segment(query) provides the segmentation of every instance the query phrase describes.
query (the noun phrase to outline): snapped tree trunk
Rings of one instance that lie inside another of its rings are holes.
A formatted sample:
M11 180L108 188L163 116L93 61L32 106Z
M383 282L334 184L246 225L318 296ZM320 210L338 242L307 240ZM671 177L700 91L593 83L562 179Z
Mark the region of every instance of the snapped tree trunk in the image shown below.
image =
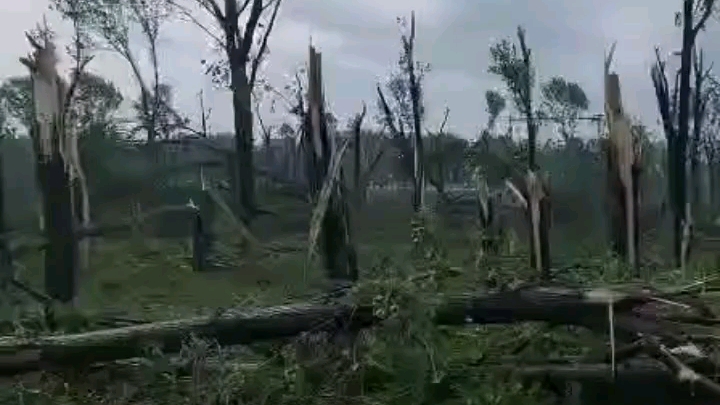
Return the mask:
M70 303L75 297L77 292L76 283L77 275L76 266L78 255L78 247L76 238L74 234L75 224L73 217L73 212L69 178L64 160L57 151L48 157L41 156L38 164L39 176L42 182L41 189L43 204L43 211L45 222L45 233L48 244L44 251L45 281L45 291L48 296L63 303Z
M624 112L622 101L619 76L615 73L610 72L612 57L612 51L605 61L604 83L605 89L605 103L604 107L608 132L606 147L607 175L610 209L612 245L615 251L633 270L635 276L639 276L639 213L638 208L640 155L633 134L630 123Z
M72 196L72 188L70 172L73 168L73 152L69 146L73 135L66 132L64 112L70 99L67 84L60 77L55 69L57 61L54 55L54 46L48 41L42 45L30 40L35 50L31 58L21 58L21 62L29 69L32 78L34 118L30 133L35 151L37 175L43 208L44 228L47 244L44 251L45 287L48 296L63 303L73 303L76 296L76 287L78 248L75 232L76 224Z
M672 192L675 202L674 207L674 247L677 265L681 267L684 262L683 257L683 229L686 221L687 185L687 150L689 133L690 81L692 62L692 52L695 40L695 35L693 27L694 13L694 0L683 0L683 27L680 75L677 142L676 142L674 152L676 179Z
M347 147L347 141L339 151L332 151L327 126L322 88L321 55L311 45L309 51L308 86L308 109L305 113L303 139L308 161L308 174L311 192L316 205L311 222L311 245L318 239L324 261L324 265L328 279L334 282L356 281L358 277L357 253L352 236L352 224L342 168L342 159Z
M530 227L530 264L531 268L536 269L541 279L546 281L551 279L550 268L551 264L550 259L550 251L549 234L551 211L550 197L549 176L542 179L534 172L529 172L526 178L526 185L525 194L528 207L527 212L527 216Z

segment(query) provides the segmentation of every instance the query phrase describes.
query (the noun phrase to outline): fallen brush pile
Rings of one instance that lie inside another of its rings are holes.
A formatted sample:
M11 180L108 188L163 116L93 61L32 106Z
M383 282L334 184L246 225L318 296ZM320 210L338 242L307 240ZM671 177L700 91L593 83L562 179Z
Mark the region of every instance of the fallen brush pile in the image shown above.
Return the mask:
M431 318L435 325L458 326L489 324L509 324L533 321L553 326L567 325L585 328L600 339L600 352L554 359L543 364L516 356L494 363L483 360L483 366L497 373L508 373L537 380L615 380L630 376L672 381L698 395L720 396L720 386L717 372L720 368L717 343L720 338L720 320L698 296L700 289L707 288L703 282L666 292L639 285L622 285L600 288L579 288L557 285L529 285L506 291L447 296L439 303ZM0 339L0 374L7 376L36 371L81 370L95 369L100 364L147 356L149 346L164 353L180 353L189 336L216 342L219 346L242 345L265 340L279 340L321 332L331 336L356 336L361 329L378 329L397 322L402 309L381 310L376 296L372 304L347 305L337 304L306 304L249 309L226 309L206 316L134 325L80 333L30 337L7 336ZM188 368L187 362L173 362L173 367ZM362 302L362 292L356 292L358 301ZM337 344L338 339L330 338L329 344ZM521 352L516 347L512 354Z

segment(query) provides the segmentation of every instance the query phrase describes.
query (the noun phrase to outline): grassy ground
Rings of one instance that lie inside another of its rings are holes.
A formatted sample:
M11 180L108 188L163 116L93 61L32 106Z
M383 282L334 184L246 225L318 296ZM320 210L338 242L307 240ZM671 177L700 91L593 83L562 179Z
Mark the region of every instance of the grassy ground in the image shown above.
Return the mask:
M482 328L450 333L420 328L412 338L381 331L363 353L362 368L343 381L348 364L336 359L322 363L322 368L331 365L340 369L321 372L312 367L299 367L295 356L282 350L262 360L263 367L206 372L204 379L195 375L182 377L157 369L157 363L145 370L138 381L130 383L132 394L119 394L126 386L100 390L98 386L113 380L108 374L91 383L85 380L65 386L67 376L50 384L36 380L13 394L25 393L21 402L8 399L8 403L52 403L85 404L109 401L119 404L184 404L231 403L334 404L341 400L331 392L345 390L361 373L365 404L486 404L539 403L537 392L522 388L514 382L491 378L479 371L477 364L487 357L489 348L495 353L512 350L511 346L531 335L534 340L533 349L536 353L575 354L582 352L563 334L551 334L541 327L531 325L522 327ZM90 269L81 276L80 305L84 310L122 312L130 316L150 320L175 318L230 305L270 305L304 300L322 288L322 275L315 265L306 266L307 253L304 249L310 214L310 206L284 199L269 198L264 202L276 214L260 218L253 226L253 232L264 245L271 243L298 248L290 251L249 250L240 246L236 234L226 218L219 217L217 226L222 232L219 253L227 268L200 273L192 272L187 241L155 240L139 238L121 241L101 241L93 253ZM440 267L460 274L441 287L413 286L403 287L415 322L424 324L435 293L476 288L490 275L509 283L529 276L521 253L493 261L478 269L473 253L473 233L470 221L459 227L439 217L434 233L445 252L440 260L427 259L439 279ZM412 261L409 195L375 199L355 216L357 240L363 279L380 270L386 279L398 280L398 271ZM574 280L615 281L626 277L623 267L605 257L602 251L590 251L596 240L591 231L586 238L576 237L574 249L554 244L553 256L566 263L577 262L581 270L569 273ZM24 257L19 277L39 287L41 278L39 257ZM694 278L695 274L664 272L664 283L675 284ZM194 341L185 356L211 352L206 343ZM344 388L328 388L327 381L342 382ZM707 273L707 267L698 267L699 271ZM145 394L137 395L140 386Z

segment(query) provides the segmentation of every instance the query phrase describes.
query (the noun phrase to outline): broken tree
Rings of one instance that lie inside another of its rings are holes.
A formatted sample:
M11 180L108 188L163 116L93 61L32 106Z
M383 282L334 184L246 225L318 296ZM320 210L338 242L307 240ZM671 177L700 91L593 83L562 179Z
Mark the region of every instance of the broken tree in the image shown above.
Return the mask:
M306 156L309 183L312 197L316 205L311 219L309 255L313 254L318 243L321 250L328 279L335 284L357 281L358 275L357 253L353 242L348 197L342 166L343 156L350 142L346 139L337 151L333 149L328 130L322 84L321 55L311 45L309 51L307 109L304 115L303 135L303 145Z
M682 27L681 65L678 74L677 115L677 126L673 142L668 144L668 161L671 187L669 191L671 205L674 215L674 251L676 263L680 267L684 262L684 257L687 249L682 246L688 246L688 238L690 234L691 219L685 215L689 210L687 206L687 151L689 135L690 102L691 94L690 84L692 65L692 55L698 33L702 29L714 10L715 0L683 0L683 8L681 13L676 14L676 24ZM657 82L653 76L657 94Z
M531 57L531 50L527 47L524 28L518 26L517 33L519 47L505 38L490 48L491 63L489 71L502 79L508 89L517 110L523 115L526 122L528 136L527 151L527 172L520 178L506 181L506 185L511 189L523 206L527 217L530 237L530 264L533 269L537 269L541 278L545 280L550 279L550 257L549 234L551 212L549 175L540 176L536 160L537 137L538 127L533 102L533 91L535 80L535 72Z
M407 31L401 35L402 49L398 65L401 71L392 75L387 86L391 92L395 105L393 110L379 85L377 86L378 102L382 115L382 122L391 133L396 145L401 152L401 164L403 169L408 170L408 155L412 144L412 176L413 184L412 205L415 212L419 212L424 207L425 190L424 150L421 125L424 117L422 82L424 75L429 69L429 65L416 62L415 55L416 25L414 12L411 12L409 28L404 18L398 18L401 28ZM405 132L406 127L412 128L412 138L408 139Z
M546 322L555 325L575 325L585 327L606 343L610 335L610 349L581 358L556 359L552 364L527 365L527 360L509 358L507 363L485 365L491 367L512 365L521 375L530 374L559 377L558 370L563 365L566 371L576 370L568 379L589 381L646 372L647 368L637 368L638 361L672 378L667 381L689 390L720 395L715 371L719 365L711 354L717 343L707 337L718 320L702 303L686 297L702 288L697 285L665 292L631 286L617 286L613 289L577 289L562 287L526 286L496 293L450 296L438 307L433 320L436 325L463 326L470 324L509 324L532 321ZM90 364L146 355L148 344L160 346L166 354L179 351L187 336L214 339L221 345L244 344L270 339L282 339L310 331L336 332L340 324L352 331L383 323L381 319L375 318L372 304L348 305L297 304L292 306L246 309L230 309L203 316L66 335L35 337L10 337L0 340L0 375L11 375L26 371L66 368L82 369Z
M37 159L37 175L42 198L47 245L44 251L45 261L45 287L49 296L63 303L73 302L77 292L76 286L78 250L77 238L74 233L76 223L72 187L78 179L80 164L77 152L77 137L66 125L67 112L77 80L89 58L75 69L72 82L69 86L58 74L56 67L58 61L55 46L50 38L47 27L43 27L42 35L36 39L31 34L26 35L34 50L32 54L19 60L29 69L32 81L35 121L30 132Z
M636 276L639 276L639 228L638 211L639 176L641 163L640 142L634 141L630 123L624 112L622 104L619 77L616 73L611 73L610 69L615 47L614 43L609 53L606 57L604 67L605 97L605 112L608 135L605 146L611 225L611 245L613 250L629 264Z

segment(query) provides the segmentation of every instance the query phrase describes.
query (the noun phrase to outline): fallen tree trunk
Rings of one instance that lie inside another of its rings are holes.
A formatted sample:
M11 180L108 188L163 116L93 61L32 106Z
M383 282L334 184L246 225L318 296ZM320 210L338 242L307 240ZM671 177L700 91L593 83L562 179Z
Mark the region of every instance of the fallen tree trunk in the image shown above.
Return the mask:
M335 306L304 304L244 310L230 309L206 316L144 324L77 334L26 338L8 337L0 338L0 374L11 374L32 370L79 365L143 356L149 347L157 347L166 353L179 351L184 339L190 335L217 340L220 345L245 344L257 341L292 337L308 331L336 331L342 328L358 329L370 326L378 322L372 315L372 306ZM444 325L486 324L502 324L529 321L543 321L553 324L567 324L583 326L600 333L609 331L608 306L613 306L615 335L622 342L632 342L639 334L657 337L667 344L678 344L683 341L676 329L660 322L657 308L638 312L638 307L660 299L661 294L639 291L633 294L624 294L607 290L585 290L557 287L530 287L490 294L463 295L450 298L437 314L436 323Z

